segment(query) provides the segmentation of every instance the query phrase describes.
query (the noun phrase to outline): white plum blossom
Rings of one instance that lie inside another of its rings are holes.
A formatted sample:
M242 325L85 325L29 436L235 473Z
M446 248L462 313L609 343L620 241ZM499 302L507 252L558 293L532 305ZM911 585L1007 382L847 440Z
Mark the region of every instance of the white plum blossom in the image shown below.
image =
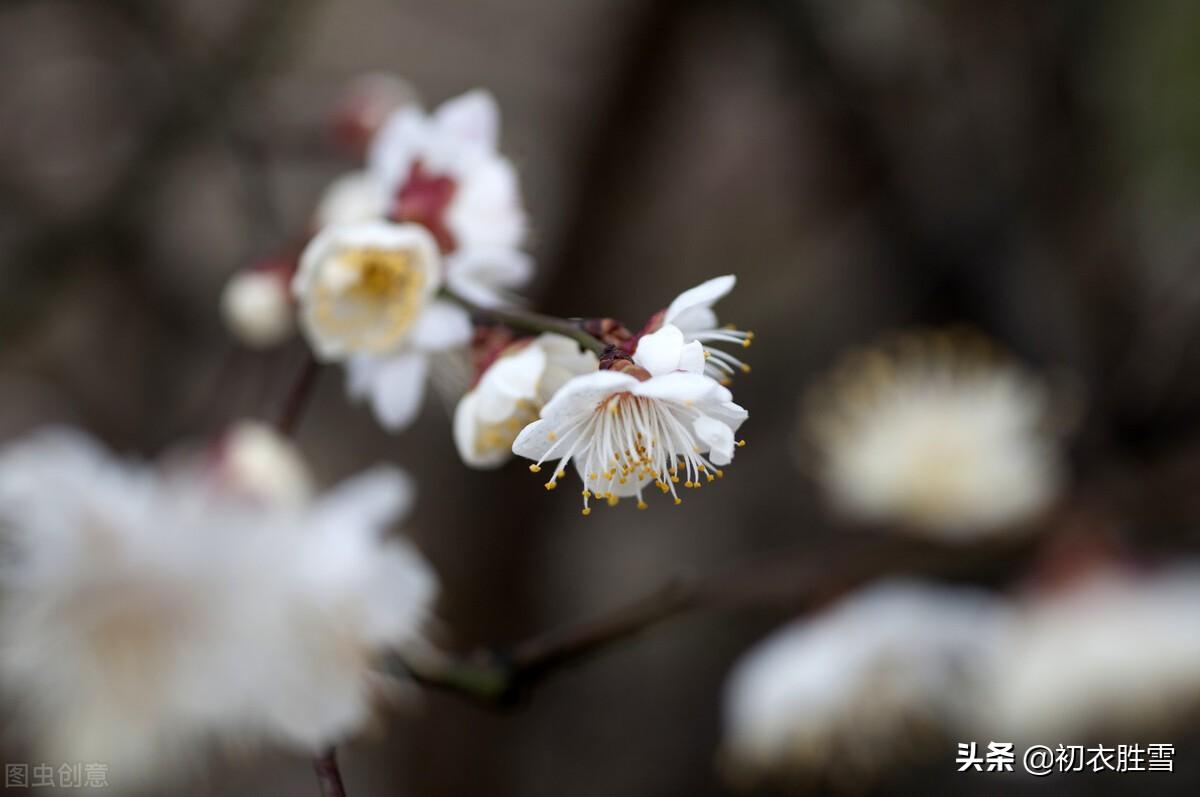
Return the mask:
M1200 637L1200 567L1181 565L1159 574L1141 575L1103 571L1081 582L1017 604L1011 628L993 666L990 686L979 694L979 732L1000 734L1032 743L1050 738L1081 739L1096 733L1164 731L1200 706Z
M235 273L224 286L220 302L221 313L227 327L240 342L251 348L267 348L278 345L292 336L295 326L294 309L285 274L275 269L246 269Z
M699 341L704 347L708 361L706 371L712 376L726 382L735 372L750 372L750 366L731 354L711 345L715 343L726 343L748 348L754 339L754 333L730 327L720 327L713 306L719 300L730 293L736 284L736 277L732 274L711 279L684 292L674 299L662 315L661 323L678 327L688 342Z
M538 420L523 429L513 445L513 453L535 461L529 468L536 473L546 461L557 461L546 489L554 489L572 461L583 482L583 514L590 514L589 499L596 497L615 505L620 497L637 496L639 509L647 507L641 494L652 483L681 503L676 486L682 476L684 488L696 488L723 475L721 467L732 461L736 431L748 416L725 387L703 373L704 359L699 342L685 343L679 328L669 325L641 338L628 370L605 369L573 378L564 385L542 409Z
M457 304L437 297L441 282L439 251L430 233L420 224L365 223L326 227L306 246L292 287L300 306L300 323L317 357L324 361L342 361L346 366L351 397L369 400L377 418L388 429L398 429L408 425L420 409L431 354L464 345L472 335L469 315Z
M472 302L487 306L507 302L512 291L524 285L533 273L532 260L520 250L526 236L527 226L516 170L499 152L499 109L490 92L475 89L448 101L429 114L413 103L394 111L370 145L367 168L386 196L386 214L389 220L422 224L431 232L445 258L445 280L448 288Z
M312 754L364 727L386 680L375 664L387 653L421 643L437 583L429 567L409 544L382 535L412 500L408 480L390 467L370 470L303 506L258 501L228 490L203 469L168 474L142 463L116 459L80 433L59 430L40 432L0 450L0 534L6 553L0 572L0 681L45 760L104 761L128 779L168 773L214 741L228 745L265 742Z
M476 386L465 393L457 405L454 420L454 438L459 454L465 463L476 468L498 467L512 456L512 445L521 429L536 419L540 410L563 385L573 377L598 370L598 360L592 351L581 351L577 342L562 335L547 332L538 337L511 345L485 370Z
M818 475L837 508L858 519L874 523L897 523L911 531L949 539L966 540L1019 527L1046 509L1057 493L1062 477L1060 438L1051 427L1048 395L1043 385L1019 367L1004 360L979 339L945 333L903 338L894 350L871 350L852 359L831 377L810 405L807 421L816 447Z
M888 765L915 754L941 732L966 722L1001 635L1003 611L1000 602L976 591L907 582L886 582L852 595L816 617L792 623L755 647L737 663L725 686L723 756L733 776L748 780L778 775L824 775L849 782L867 779Z

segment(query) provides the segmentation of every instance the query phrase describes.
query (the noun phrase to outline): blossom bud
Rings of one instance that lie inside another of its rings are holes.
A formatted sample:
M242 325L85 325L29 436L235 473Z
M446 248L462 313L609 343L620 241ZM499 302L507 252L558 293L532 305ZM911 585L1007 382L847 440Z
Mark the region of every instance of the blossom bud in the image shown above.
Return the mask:
M269 426L260 422L242 421L233 427L220 444L217 460L217 472L221 483L232 490L275 506L286 507L298 507L308 502L314 493L313 480L306 464L295 446Z
M349 81L333 114L333 133L337 143L352 154L361 155L365 152L371 140L392 112L401 107L418 101L417 91L408 82L392 74L381 72L361 74Z
M292 334L294 327L294 315L287 271L281 268L268 267L244 270L235 274L225 286L221 299L221 312L228 328L241 343L252 348L268 348L282 343Z

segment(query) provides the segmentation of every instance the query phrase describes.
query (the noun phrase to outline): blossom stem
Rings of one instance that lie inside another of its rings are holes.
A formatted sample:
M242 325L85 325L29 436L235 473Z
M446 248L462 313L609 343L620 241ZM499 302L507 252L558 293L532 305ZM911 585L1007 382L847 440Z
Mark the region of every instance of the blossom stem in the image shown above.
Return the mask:
M297 376L289 389L275 424L278 431L285 436L293 436L295 432L302 414L315 385L320 366L315 357L309 352Z
M594 352L599 356L605 352L605 344L585 331L576 323L571 320L559 318L521 309L488 307L476 304L452 292L446 291L446 296L463 307L473 315L490 319L516 330L536 333L551 332L573 339L583 348Z
M305 360L288 391L275 424L280 434L286 437L293 437L312 392L321 366L310 351L305 354ZM338 763L334 746L329 748L311 761L317 777L322 797L347 797Z
M347 797L336 755L336 750L332 747L313 759L313 765L320 787L322 797Z

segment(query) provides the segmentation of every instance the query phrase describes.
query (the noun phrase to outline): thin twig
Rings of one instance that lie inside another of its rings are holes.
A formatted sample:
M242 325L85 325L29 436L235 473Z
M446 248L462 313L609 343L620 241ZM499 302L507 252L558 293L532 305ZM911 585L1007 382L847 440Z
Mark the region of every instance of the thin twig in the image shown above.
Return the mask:
M738 609L759 606L801 612L820 607L859 586L881 577L918 574L945 577L1006 575L1028 560L1035 547L1030 539L966 547L938 545L872 535L825 552L808 545L766 555L702 577L678 576L648 595L600 617L535 637L504 650L481 650L465 656L427 653L407 659L397 667L426 687L451 692L491 707L506 707L548 675L582 661L667 620L701 609Z
M310 352L305 355L305 361L290 388L276 422L276 429L285 436L292 436L295 432L302 414L315 385L320 366L315 357Z
M336 749L331 747L319 756L313 758L313 766L320 786L320 790L323 797L347 797L336 755Z
M582 347L600 355L604 354L605 344L586 332L576 323L572 321L521 309L484 307L451 292L447 292L447 296L474 315L496 321L516 330L536 333L553 332L573 339Z

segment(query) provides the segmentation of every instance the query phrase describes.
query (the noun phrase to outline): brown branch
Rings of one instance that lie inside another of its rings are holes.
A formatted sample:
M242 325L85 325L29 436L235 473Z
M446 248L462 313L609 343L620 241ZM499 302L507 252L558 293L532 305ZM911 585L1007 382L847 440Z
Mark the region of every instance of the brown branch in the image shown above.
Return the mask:
M313 765L319 784L322 797L347 797L336 755L336 750L332 747L313 759Z
M447 292L447 296L475 316L498 322L515 330L534 333L551 332L573 339L583 348L592 351L598 355L604 355L605 345L572 321L517 308L483 307L451 292Z
M799 613L817 608L864 584L882 577L913 575L958 578L969 575L977 579L1005 578L1028 561L1034 549L1033 538L965 547L930 544L884 536L864 535L825 549L808 545L769 554L702 577L679 576L642 598L599 617L531 638L504 650L480 650L465 656L426 653L406 659L396 667L428 688L451 692L495 708L509 706L543 679L675 617L702 610L768 607Z
M312 354L308 352L302 365L285 398L283 405L275 423L277 430L283 435L293 437L303 412L313 391L320 368L320 364Z

